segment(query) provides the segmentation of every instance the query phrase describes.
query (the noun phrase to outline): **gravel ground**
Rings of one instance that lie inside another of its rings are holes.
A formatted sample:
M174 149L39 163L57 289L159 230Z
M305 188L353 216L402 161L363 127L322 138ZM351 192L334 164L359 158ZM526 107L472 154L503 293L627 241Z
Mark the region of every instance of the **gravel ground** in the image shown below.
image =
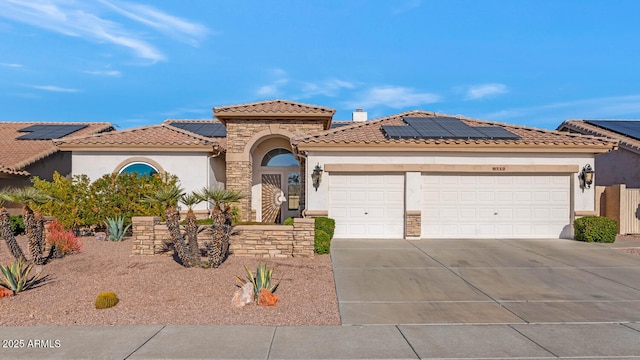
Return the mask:
M236 289L236 276L245 277L244 264L254 272L259 260L245 257L230 257L217 269L183 268L170 255L138 256L131 255L131 240L120 242L97 241L92 237L84 237L83 242L84 248L81 253L54 260L38 269L47 279L40 287L22 292L15 296L0 299L0 326L66 325L143 325L147 324L192 325L203 324L293 326L316 325L340 325L340 321L330 256L322 255L311 258L290 258L279 260L265 260L280 284L276 292L280 300L275 307L264 307L251 304L241 308L232 307L230 301ZM96 296L102 291L114 291L121 301L113 308L96 310L94 304ZM0 242L0 263L5 265L13 260L5 241ZM26 240L23 236L18 238L24 251L27 251Z

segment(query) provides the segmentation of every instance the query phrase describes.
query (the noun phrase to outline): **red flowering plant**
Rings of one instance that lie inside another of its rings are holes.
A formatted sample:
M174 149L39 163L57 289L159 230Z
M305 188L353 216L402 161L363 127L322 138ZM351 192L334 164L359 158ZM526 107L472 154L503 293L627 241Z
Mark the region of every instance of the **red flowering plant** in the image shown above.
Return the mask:
M55 247L54 253L56 257L61 257L82 251L82 241L78 237L74 235L73 231L64 227L61 223L55 220L48 226L48 233L45 241L51 246Z

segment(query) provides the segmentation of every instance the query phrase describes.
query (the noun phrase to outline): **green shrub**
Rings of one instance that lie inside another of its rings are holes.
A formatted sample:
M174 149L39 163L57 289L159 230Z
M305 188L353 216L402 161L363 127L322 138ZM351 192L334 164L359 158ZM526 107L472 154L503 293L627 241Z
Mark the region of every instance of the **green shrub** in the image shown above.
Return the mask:
M22 215L17 215L19 216L10 216L11 229L12 229L14 235L19 235L25 232L25 227L23 221Z
M322 230L315 230L314 243L314 252L318 254L326 254L330 253L330 248L331 238L329 234Z
M111 292L101 292L97 297L95 301L95 308L98 309L103 309L110 308L116 305L119 301L115 293Z
M317 230L321 230L327 233L328 234L330 239L332 239L334 235L335 225L335 220L331 218L325 217L317 217L313 220L315 220L315 229Z
M32 180L34 187L54 199L41 206L42 215L55 216L65 227L75 229L82 227L96 225L102 228L104 219L122 216L125 220L125 225L129 225L133 216L164 216L164 207L160 204L152 204L142 201L145 197L154 193L161 187L179 182L175 175L164 175L156 174L149 176L139 176L135 174L107 174L92 183L86 175L74 176L68 179L56 172L52 181L41 180L35 176Z
M618 230L618 225L617 221L608 218L597 216L588 216L586 217L579 218L574 221L574 227L575 239L580 241L593 242L614 243Z
M285 219L283 223L283 225L285 225L292 226L294 223L294 219L292 217L288 217L290 218Z

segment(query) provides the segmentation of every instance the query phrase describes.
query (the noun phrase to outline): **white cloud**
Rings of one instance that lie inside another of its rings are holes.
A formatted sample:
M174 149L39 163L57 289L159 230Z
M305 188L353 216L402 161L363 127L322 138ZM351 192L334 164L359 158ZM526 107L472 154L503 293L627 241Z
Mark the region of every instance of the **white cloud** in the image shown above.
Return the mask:
M64 92L71 93L80 92L80 90L79 89L69 88L65 88L53 85L27 85L28 87L39 90L54 92Z
M103 76L118 77L122 75L121 71L115 70L100 70L96 71L85 71L83 72L92 75Z
M6 18L69 36L77 37L99 43L109 43L126 48L134 52L137 57L148 60L154 63L166 59L165 55L155 46L146 40L140 37L139 32L130 30L120 23L97 15L95 3L73 0L6 0L0 2L0 17ZM121 7L117 7L110 2L101 1L107 9L155 29L165 34L169 34L195 46L198 40L205 36L207 28L201 25L184 20L162 12L149 6L120 2Z
M417 8L421 6L422 0L407 0L397 6L391 10L392 14L397 15L410 11Z
M626 96L595 98L545 104L537 106L505 109L484 115L482 118L511 122L515 119L525 119L530 123L535 123L535 126L556 128L563 121L569 119L587 119L640 118L640 95L629 95Z
M381 86L372 88L366 91L358 98L344 103L345 106L351 108L370 108L380 106L384 106L392 108L404 108L417 106L439 102L441 98L438 94L419 92L411 88L396 86Z
M467 89L466 98L468 100L476 100L484 98L495 95L507 93L508 89L506 85L502 84L494 83L489 84L485 84L474 86L472 86Z
M323 81L316 83L304 83L302 88L303 98L312 97L312 96L321 95L329 97L333 97L337 95L340 90L345 88L347 89L351 89L355 87L353 83L337 79L331 79Z
M289 78L287 73L285 70L278 68L274 68L267 71L270 78L272 79L270 83L265 85L259 86L256 91L256 95L263 97L276 97L280 95L281 92L280 88L289 83Z
M23 65L14 63L0 63L0 66L6 67L19 68L23 67Z
M153 28L169 36L180 39L194 46L198 45L199 40L203 39L209 31L206 27L200 24L188 21L163 12L150 6L131 3L120 1L113 1L101 0L99 1L120 14L128 18Z

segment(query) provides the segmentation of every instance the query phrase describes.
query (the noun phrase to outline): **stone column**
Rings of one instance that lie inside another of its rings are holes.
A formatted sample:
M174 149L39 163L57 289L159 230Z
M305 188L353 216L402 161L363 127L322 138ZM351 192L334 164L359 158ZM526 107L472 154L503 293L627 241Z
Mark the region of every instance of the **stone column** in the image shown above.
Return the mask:
M132 217L132 233L133 245L132 254L137 255L154 255L156 252L155 225L159 223L159 217Z
M293 253L293 257L314 257L315 220L312 218L294 218Z

